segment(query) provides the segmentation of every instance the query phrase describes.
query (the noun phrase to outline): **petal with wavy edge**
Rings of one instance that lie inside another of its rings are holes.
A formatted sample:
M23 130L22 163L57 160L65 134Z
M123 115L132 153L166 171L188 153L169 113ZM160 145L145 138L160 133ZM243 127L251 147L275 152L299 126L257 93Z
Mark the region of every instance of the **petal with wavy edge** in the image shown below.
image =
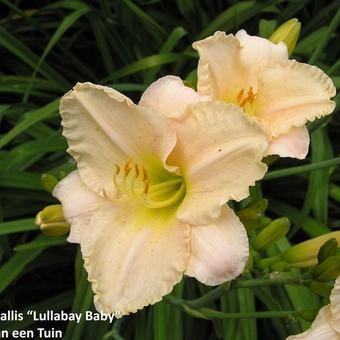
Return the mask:
M249 252L249 245L246 230L238 218L230 208L226 206L222 208L222 213L216 221L207 225L197 226L192 226L191 231L191 253L185 274L194 277L203 283L209 285L217 285L231 280L240 275L243 270L247 260Z
M112 179L115 162L123 166L128 158L146 165L151 162L164 162L176 143L176 137L175 132L164 116L145 108L138 108L127 97L108 87L86 83L78 83L73 90L68 92L61 100L60 110L62 118L63 133L69 144L68 152L73 156L77 163L80 175L87 186L102 195L114 196L115 190Z
M120 312L119 316L134 312L150 304L154 304L171 291L174 285L180 281L187 264L190 253L190 226L178 221L175 217L174 210L170 211L163 209L143 210L136 203L121 201L114 205L110 203L100 207L92 217L91 222L81 240L81 248L89 280L95 294L95 305L98 311L102 311L106 313Z
M240 52L241 48L239 40L231 34L227 36L224 32L217 31L214 35L202 40L194 42L192 46L199 52L199 59L197 72L198 76L198 94L205 96L209 96L215 99L224 100L228 102L234 102L240 90L247 88L253 83L250 79L250 74L246 68L242 64L240 57Z
M198 100L199 96L192 88L185 86L180 78L175 76L166 76L159 79L150 85L143 94L139 103L139 106L149 107L154 110L164 115L169 118L179 118L184 115L188 105Z
M325 115L330 114L334 109L335 103L329 99L335 95L335 88L330 78L322 71L317 67L297 62L294 60L282 60L280 61L265 63L256 70L258 85L256 96L256 105L254 115L259 118L264 125L270 137L276 137L287 132L293 127L300 127L305 125L307 121L312 121Z
M239 40L241 47L240 58L243 65L250 68L266 61L273 60L288 60L288 53L286 45L282 42L275 44L271 42L267 39L256 36L249 36L245 30L241 30L236 33L235 37Z
M80 178L78 171L73 171L66 177L60 181L54 189L53 194L62 204L64 217L71 226L70 233L68 237L68 241L74 243L80 243L80 242L85 225L89 224L92 213L101 205L105 204L106 200L101 196L89 189Z
M288 133L279 136L274 138L269 142L269 146L266 155L278 155L281 157L290 157L300 159L304 159L308 153L310 140L308 130L305 126L301 127L294 127L290 129Z
M177 133L178 143L169 158L169 164L175 164L179 166L186 181L187 193L177 212L177 217L183 221L195 225L207 224L220 215L221 206L229 199L234 199L238 201L248 196L250 186L263 177L267 168L261 161L268 145L264 134L257 124L247 117L238 106L216 101L205 100L191 105L187 115L181 120L174 121Z
M340 340L340 334L334 331L330 324L331 314L330 309L328 305L321 308L316 318L309 329L301 334L289 336L286 340L302 339L309 340Z
M340 275L335 282L335 284L330 296L330 307L332 314L332 318L331 322L333 329L339 333L339 338L340 336Z

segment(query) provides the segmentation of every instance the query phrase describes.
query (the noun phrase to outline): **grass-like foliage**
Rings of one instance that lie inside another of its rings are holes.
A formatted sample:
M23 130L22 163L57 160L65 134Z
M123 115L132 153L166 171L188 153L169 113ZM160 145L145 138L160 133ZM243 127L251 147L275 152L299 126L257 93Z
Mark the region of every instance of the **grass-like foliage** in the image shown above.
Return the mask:
M302 22L301 36L292 57L300 61L315 64L331 76L338 89L340 85L340 50L338 25L340 21L340 1L312 0L268 0L254 1L214 0L210 1L192 0L163 1L159 0L108 0L24 1L0 0L0 254L0 313L9 310L45 310L83 312L94 309L92 293L87 281L78 247L73 244L67 244L64 237L53 238L42 235L34 224L35 214L49 204L58 203L41 185L41 174L48 173L61 178L76 166L66 152L67 144L61 133L60 118L58 112L59 98L77 82L89 81L114 87L136 101L147 86L159 77L168 74L179 75L190 84L195 84L198 55L191 47L192 42L220 30L233 33L242 28L253 34L268 37L280 24L295 16ZM133 339L138 340L213 339L236 340L284 339L289 335L307 329L310 323L293 314L295 310L319 308L321 299L305 287L295 285L235 286L228 291L226 285L214 290L186 277L174 290L170 297L153 306L114 322L44 323L46 327L55 327L64 331L64 339ZM272 218L287 216L293 225L289 234L269 249L267 255L272 256L294 244L337 228L340 222L340 173L338 168L340 145L338 137L340 122L337 108L331 117L310 123L311 143L310 153L305 161L281 159L273 163L263 182L252 190L251 199L263 197L269 200L267 215ZM201 307L218 310L224 313L248 313L261 312L263 319L228 318L207 312L204 320ZM22 322L0 322L0 330L37 328L37 324L26 318ZM257 277L256 270L244 276L245 281ZM184 305L182 301L195 300Z

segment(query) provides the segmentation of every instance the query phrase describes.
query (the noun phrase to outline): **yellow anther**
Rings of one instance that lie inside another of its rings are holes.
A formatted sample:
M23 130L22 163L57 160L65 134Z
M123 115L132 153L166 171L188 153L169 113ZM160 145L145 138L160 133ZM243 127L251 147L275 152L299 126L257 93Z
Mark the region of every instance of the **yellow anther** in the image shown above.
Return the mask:
M144 183L148 178L148 175L145 168L144 167L142 168L143 172L143 179Z
M115 169L116 175L119 175L120 171L120 169L119 165L115 164Z
M138 165L139 164L135 164L135 170L136 178L140 177L139 176L140 172Z
M145 181L145 185L144 192L146 194L148 194L150 183L150 179L148 179Z
M125 165L124 169L125 173L125 177L127 177L129 174L131 170L131 160L128 160Z
M240 102L242 98L244 93L244 89L242 89L239 93L237 97L237 102Z

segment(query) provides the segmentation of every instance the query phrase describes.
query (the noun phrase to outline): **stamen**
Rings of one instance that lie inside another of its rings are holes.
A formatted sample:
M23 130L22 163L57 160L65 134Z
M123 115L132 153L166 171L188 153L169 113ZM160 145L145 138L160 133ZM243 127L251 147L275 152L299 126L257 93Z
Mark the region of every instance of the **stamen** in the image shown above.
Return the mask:
M148 178L148 175L145 168L144 167L142 168L143 174L143 179L144 183Z
M128 160L125 165L124 169L125 173L125 177L127 177L129 174L131 170L131 160Z
M244 89L242 89L239 93L237 97L237 102L240 102L242 98L244 93Z
M180 187L179 190L176 191L174 195L167 199L162 201L155 201L148 199L148 197L145 198L144 203L146 207L153 208L162 208L167 207L174 204L184 197L185 196L186 188L185 183L183 182Z
M149 189L150 183L150 179L147 179L145 183L145 187L144 192L147 196Z
M120 171L120 169L119 165L115 164L116 175L119 175Z
M139 176L140 172L138 165L139 164L135 164L135 170L136 178L140 177Z

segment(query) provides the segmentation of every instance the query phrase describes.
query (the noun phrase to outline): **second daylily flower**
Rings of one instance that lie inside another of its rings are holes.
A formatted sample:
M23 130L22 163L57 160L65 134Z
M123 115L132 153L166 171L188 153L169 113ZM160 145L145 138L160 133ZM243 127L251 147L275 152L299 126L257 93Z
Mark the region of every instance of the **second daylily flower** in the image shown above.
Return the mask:
M266 154L277 154L284 157L305 158L308 151L309 137L305 123L330 113L334 110L335 103L329 99L335 95L335 88L330 78L317 67L292 60L288 60L287 46L282 42L275 44L266 39L255 36L249 36L243 29L235 35L227 35L223 32L217 32L212 36L200 41L194 42L193 47L199 52L198 77L198 93L205 96L209 96L214 99L236 104L243 108L245 113L259 124L265 132L270 143Z
M234 278L242 272L248 256L248 241L244 227L225 202L230 199L240 200L248 196L248 187L263 177L266 167L261 161L267 146L267 141L260 128L246 117L237 105L200 99L196 92L182 84L178 78L167 77L149 88L138 106L118 92L110 88L89 83L79 84L62 98L60 109L62 117L63 133L69 144L69 152L77 162L78 170L71 173L56 186L53 194L62 202L65 219L71 224L70 242L80 243L85 264L95 295L95 304L97 309L107 313L116 312L121 316L157 302L180 281L184 273L210 285L216 285Z

